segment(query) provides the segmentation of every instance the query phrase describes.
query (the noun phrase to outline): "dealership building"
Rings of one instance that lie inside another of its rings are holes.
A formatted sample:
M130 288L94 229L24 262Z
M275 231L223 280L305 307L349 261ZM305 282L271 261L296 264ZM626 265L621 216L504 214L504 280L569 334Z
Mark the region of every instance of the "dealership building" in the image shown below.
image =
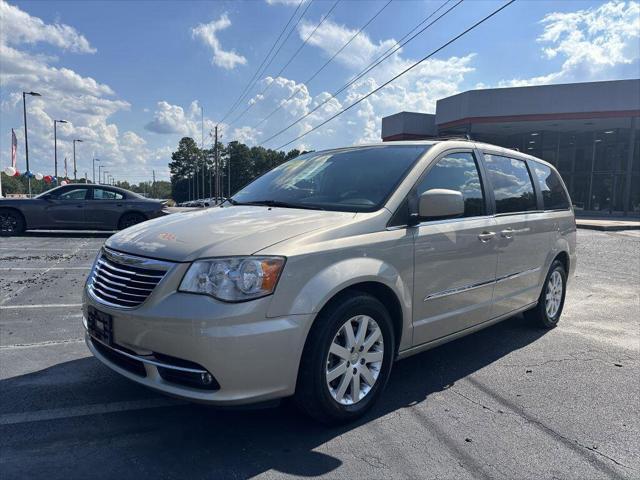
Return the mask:
M495 144L530 154L550 162L559 170L568 188L577 211L606 215L640 215L640 79L612 81L473 90L438 100L435 114L408 112L401 112L382 119L382 141L425 139L441 136L467 136L471 139Z

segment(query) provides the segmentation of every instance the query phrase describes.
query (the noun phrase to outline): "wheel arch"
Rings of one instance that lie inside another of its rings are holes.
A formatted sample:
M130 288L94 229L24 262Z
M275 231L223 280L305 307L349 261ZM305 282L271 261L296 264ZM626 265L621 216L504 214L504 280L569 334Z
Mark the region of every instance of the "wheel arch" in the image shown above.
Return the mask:
M326 302L322 307L316 316L316 321L324 312L342 299L352 294L361 293L367 294L377 299L384 305L392 319L395 339L395 343L394 347L397 353L404 328L403 321L403 310L399 299L395 292L389 287L383 283L375 281L362 281L348 286L337 292L330 298Z
M137 214L135 215L140 215L146 220L150 219L149 218L143 211L135 209L131 209L124 212L118 217L117 225L115 225L119 228L122 220L126 215Z
M4 210L7 211L12 211L18 214L22 219L26 230L28 227L27 219L25 215L19 208L12 206L1 206L0 204L0 211Z
M553 264L553 261L558 260L562 263L565 269L566 274L568 275L570 270L569 270L571 266L571 261L569 255L566 251L563 250L558 253L554 258L552 262Z
M294 314L314 314L309 330L323 311L340 297L354 291L363 291L375 297L385 305L393 319L397 345L400 350L410 347L412 339L411 321L412 303L412 277L405 279L393 265L379 258L367 257L346 258L326 266L318 271L313 267L313 263L304 258L289 260L275 294L278 300L271 303L267 316L272 317ZM287 268L294 274L287 275Z

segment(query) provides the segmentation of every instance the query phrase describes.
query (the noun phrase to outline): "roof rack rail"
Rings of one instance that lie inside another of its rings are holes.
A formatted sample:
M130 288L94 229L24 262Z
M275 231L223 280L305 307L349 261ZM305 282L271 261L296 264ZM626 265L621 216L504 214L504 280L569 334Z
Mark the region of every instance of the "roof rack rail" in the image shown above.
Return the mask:
M470 138L469 134L465 134L463 135L445 135L432 137L433 140L457 140L470 141L474 141Z

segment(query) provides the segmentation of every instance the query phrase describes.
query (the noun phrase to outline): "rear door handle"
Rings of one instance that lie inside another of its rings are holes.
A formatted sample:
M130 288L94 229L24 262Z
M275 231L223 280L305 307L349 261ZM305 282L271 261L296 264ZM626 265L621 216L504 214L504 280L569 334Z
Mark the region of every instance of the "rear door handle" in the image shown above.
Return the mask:
M495 237L495 232L494 232L485 231L479 234L478 233L478 237L481 242L485 243L489 241L493 238Z
M501 231L501 236L505 238L512 238L514 233L514 231L511 227L507 229Z
M524 228L518 229L509 228L505 229L506 230L501 231L501 235L506 238L512 238L514 235L529 232L531 229L528 227Z

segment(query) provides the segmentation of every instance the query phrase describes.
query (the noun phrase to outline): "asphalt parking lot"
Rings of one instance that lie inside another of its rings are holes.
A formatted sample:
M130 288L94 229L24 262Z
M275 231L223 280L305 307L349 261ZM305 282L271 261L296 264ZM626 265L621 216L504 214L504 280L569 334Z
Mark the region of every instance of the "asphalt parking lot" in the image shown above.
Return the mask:
M640 478L640 231L610 233L580 230L578 274L571 284L561 325L550 333L531 327L521 315L475 334L397 363L382 403L357 424L332 429L317 425L288 406L258 410L222 410L186 403L155 394L111 372L91 356L83 342L80 307L82 285L92 261L107 235L65 234L36 234L0 239L0 477L5 478L268 478L319 477L347 479L419 478L436 479L494 478L543 479Z

